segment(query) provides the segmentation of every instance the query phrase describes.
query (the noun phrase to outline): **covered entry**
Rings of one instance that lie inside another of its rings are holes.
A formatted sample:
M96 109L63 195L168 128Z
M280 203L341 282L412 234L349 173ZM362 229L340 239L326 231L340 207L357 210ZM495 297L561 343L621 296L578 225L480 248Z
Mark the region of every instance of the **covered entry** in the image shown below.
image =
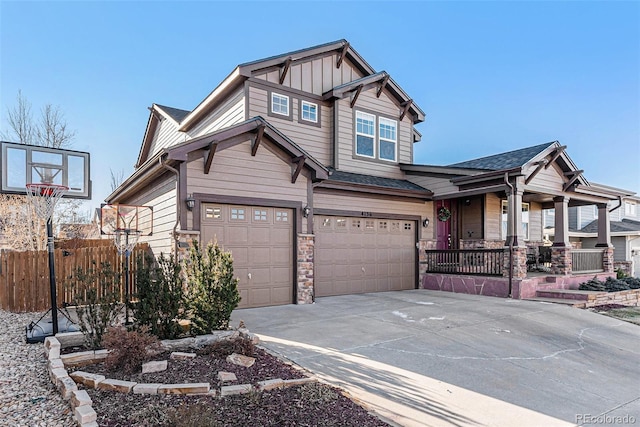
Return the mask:
M239 308L245 308L289 304L293 302L293 270L294 214L293 209L253 206L204 203L201 210L201 236L203 244L216 240L224 249L232 252L234 263L234 273L239 279L239 289L241 297Z
M416 221L411 220L315 215L314 220L314 232L316 236L315 263L315 296L326 296L410 289L416 288Z

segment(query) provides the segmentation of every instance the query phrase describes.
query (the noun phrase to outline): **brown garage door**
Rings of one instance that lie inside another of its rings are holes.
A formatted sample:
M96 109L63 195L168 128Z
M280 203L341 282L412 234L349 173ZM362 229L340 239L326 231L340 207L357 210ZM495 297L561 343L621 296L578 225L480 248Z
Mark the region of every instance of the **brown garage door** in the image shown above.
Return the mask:
M239 307L242 308L289 304L293 302L293 213L292 209L266 207L213 204L203 204L201 224L202 241L206 243L215 240L226 249L232 252L234 263L234 273L239 279L239 290L242 298Z
M396 220L368 218L357 218L314 215L314 231L316 235L315 268L315 282L316 296L324 296L411 289L415 289L415 232L416 222L409 220Z

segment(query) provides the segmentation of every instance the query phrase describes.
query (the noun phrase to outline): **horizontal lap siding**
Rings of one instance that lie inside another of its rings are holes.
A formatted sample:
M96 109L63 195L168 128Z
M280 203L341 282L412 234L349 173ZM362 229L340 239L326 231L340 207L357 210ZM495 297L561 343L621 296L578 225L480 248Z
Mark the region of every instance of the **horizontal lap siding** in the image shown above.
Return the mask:
M458 192L458 187L450 182L450 178L442 178L428 177L413 175L407 175L406 179L416 184L433 192L435 196L439 196L445 194L449 194Z
M562 175L562 173L557 170L554 163L553 166L546 169L544 168L539 171L532 180L529 185L534 187L541 188L556 192L562 192L564 182L564 178Z
M531 202L529 208L530 209L529 216L529 240L534 241L542 241L543 237L542 211L542 207L540 203L535 202Z
M292 166L271 152L278 149L265 146L269 143L264 142L259 146L256 156L252 157L250 153L251 148L250 141L216 152L209 175L203 173L203 159L194 160L188 164L188 192L254 198L299 201L306 204L307 192L307 184L305 174L300 174L295 184L291 184Z
M486 195L485 204L486 213L485 216L485 239L490 240L502 240L501 231L501 215L502 209L501 205L502 199L492 193Z
M164 148L180 143L185 141L185 134L178 131L178 126L172 121L168 119L164 119L159 123L152 141L149 158Z
M380 98L376 98L374 88L361 93L354 108L350 108L350 99L346 98L335 102L338 110L338 169L343 171L402 179L406 176L399 168L397 164L380 161L370 161L354 157L354 142L355 138L354 123L354 110L362 109L394 118L398 123L398 159L400 163L412 163L412 127L410 119L407 117L399 123L399 109L384 93ZM376 122L376 137L378 131Z
M335 87L363 77L361 73L354 68L348 60L344 60L340 68L336 68L337 58L336 54L317 58L311 60L293 64L288 71L282 84L284 86L318 95L321 95ZM280 70L278 69L256 76L269 82L279 84L280 74Z
M268 116L268 91L259 88L249 87L249 114L250 117L260 116L264 117L280 131L306 151L317 160L324 164L330 164L331 162L332 108L319 104L320 112L321 127L298 123L299 98L290 94L290 99L293 121L285 120L272 116Z
M241 88L234 93L220 106L207 116L195 127L189 131L189 135L193 138L210 133L216 130L231 126L245 120L245 109L244 90Z
M172 252L172 233L177 220L176 207L176 181L175 176L168 175L165 179L156 183L147 191L130 200L127 200L126 204L153 207L153 235L146 237L141 237L139 241L148 243L157 256L161 253L168 254Z

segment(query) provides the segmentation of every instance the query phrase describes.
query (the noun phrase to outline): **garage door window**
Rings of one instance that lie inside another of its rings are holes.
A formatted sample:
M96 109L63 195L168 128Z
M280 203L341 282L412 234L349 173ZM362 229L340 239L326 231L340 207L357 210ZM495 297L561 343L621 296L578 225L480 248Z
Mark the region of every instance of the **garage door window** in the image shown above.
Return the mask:
M276 221L279 222L288 222L288 212L284 211L276 211Z
M352 220L352 228L360 228L361 226L361 221L359 220Z
M220 207L215 207L211 208L206 208L205 211L205 218L210 219L222 219L222 212Z
M365 223L365 229L370 230L376 229L375 228L375 221L371 220L366 220Z
M326 217L323 221L323 227L331 227L331 219L327 218Z
M346 228L346 219L337 219L336 222L336 226L339 228Z
M391 230L396 232L400 230L400 223L398 222L392 222L391 225Z
M388 225L387 221L380 221L379 224L379 230L383 230L386 231L388 229Z
M404 225L404 230L411 230L412 228L412 223L408 222L405 222Z
M254 221L267 221L267 211L265 210L258 209L254 209Z
M245 209L241 208L232 208L231 211L231 220L245 220Z

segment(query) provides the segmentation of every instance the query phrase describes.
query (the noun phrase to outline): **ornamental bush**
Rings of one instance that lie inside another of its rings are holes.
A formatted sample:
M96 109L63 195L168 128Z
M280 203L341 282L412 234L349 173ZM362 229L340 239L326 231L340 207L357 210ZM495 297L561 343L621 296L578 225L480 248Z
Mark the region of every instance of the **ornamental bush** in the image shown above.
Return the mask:
M183 289L184 281L181 273L182 269L179 263L172 257L166 258L163 254L156 260L152 255L146 254L137 258L136 282L137 286L137 302L135 306L135 328L139 330L144 327L148 328L149 332L161 339L174 339L179 337L182 332L178 319L184 309L184 293Z
M239 305L240 295L237 287L238 279L233 277L233 260L230 252L224 251L217 243L209 244L203 252L197 241L193 241L185 265L187 281L187 309L191 323L191 333L196 335L209 333L213 330L228 329L231 313Z

